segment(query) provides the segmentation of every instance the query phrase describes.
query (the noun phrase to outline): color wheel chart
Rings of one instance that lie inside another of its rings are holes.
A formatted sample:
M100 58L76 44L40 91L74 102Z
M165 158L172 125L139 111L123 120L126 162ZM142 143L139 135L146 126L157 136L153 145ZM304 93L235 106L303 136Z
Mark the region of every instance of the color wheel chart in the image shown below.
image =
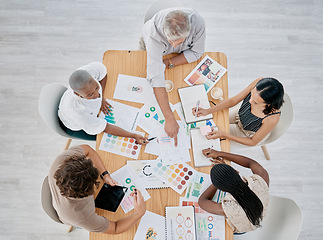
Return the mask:
M163 181L168 185L175 191L181 195L189 183L191 179L196 172L193 168L188 165L184 163L182 164L178 164L164 165L160 162L154 165L153 170L156 174L157 178L161 179Z
M131 158L137 159L140 151L142 146L138 144L136 140L132 138L122 137L115 136L110 134L104 133L99 148L101 150L112 153Z

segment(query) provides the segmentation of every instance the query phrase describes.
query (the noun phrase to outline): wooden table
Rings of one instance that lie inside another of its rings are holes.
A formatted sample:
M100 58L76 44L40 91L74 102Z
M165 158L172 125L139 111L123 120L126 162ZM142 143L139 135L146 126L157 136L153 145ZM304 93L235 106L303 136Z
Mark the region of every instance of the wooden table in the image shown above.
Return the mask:
M146 51L126 51L110 50L104 53L103 63L107 68L107 82L103 96L109 99L113 99L114 90L117 82L118 74L129 75L146 78ZM207 52L196 62L179 66L172 69L167 69L165 73L166 79L174 81L174 89L168 94L170 102L174 104L180 101L176 88L188 86L183 80L193 69L204 56L208 55L227 69L227 62L225 54L213 52ZM146 201L147 210L164 216L166 206L178 206L180 195L170 188L165 189L152 189L148 190L151 198ZM122 156L99 150L99 145L102 138L103 134L99 134L97 138L96 149L108 170L112 173L126 164L127 158ZM122 234L116 235L111 235L94 233L90 233L90 240L104 240L108 239L129 240L134 238L139 222L136 225ZM214 121L220 130L229 132L229 122L228 109L214 114ZM116 213L112 213L101 209L95 209L98 214L104 216L111 221L115 221L122 218L126 215L120 207ZM224 99L228 99L228 78L226 73L215 86L222 88L224 95ZM144 153L144 146L139 155L139 159L156 159L155 155ZM228 140L220 142L222 151L230 152L230 145ZM233 233L230 227L226 223L226 240L233 240ZM118 101L135 107L140 108L143 104L117 100ZM195 169L205 173L209 173L211 167L199 167ZM191 157L192 161L188 164L194 167L192 151ZM175 56L177 54L171 54L165 57L168 58ZM211 101L210 92L208 96ZM95 196L99 192L96 191ZM184 196L185 192L180 196ZM141 129L138 126L137 130Z

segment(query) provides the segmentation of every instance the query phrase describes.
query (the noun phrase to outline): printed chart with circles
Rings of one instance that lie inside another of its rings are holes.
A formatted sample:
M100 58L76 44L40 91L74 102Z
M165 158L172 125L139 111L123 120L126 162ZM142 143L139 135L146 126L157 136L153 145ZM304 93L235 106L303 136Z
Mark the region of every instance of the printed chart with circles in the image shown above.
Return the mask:
M182 194L184 190L185 190L191 179L196 172L193 168L188 165L184 163L183 164L179 164L163 165L163 163L159 162L154 165L153 170L157 178L158 178L165 182L170 187L175 191L180 194Z
M138 159L138 156L141 149L141 145L138 144L136 140L132 138L122 137L115 136L110 134L104 133L100 144L99 149L108 152L116 154L135 159Z
M198 239L217 240L225 240L225 220L223 216L221 216L210 214L206 212L207 213L198 213L194 216L196 216L196 227L197 235Z
M176 239L191 240L196 239L195 236L195 223L194 208L192 207L167 207L166 210L166 222L168 222L167 229L167 235L170 230L171 238L169 239Z
M161 124L163 124L165 121L165 119L162 113L159 109L154 106L150 106L146 111L145 116L144 114L145 118L150 119L150 118L153 119Z

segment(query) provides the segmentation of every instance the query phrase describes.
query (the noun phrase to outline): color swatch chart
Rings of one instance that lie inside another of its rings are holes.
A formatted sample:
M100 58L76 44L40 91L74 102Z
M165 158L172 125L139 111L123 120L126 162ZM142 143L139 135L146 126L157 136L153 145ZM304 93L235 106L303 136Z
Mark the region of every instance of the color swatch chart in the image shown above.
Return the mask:
M99 148L101 150L112 153L131 158L136 159L138 158L139 153L141 149L141 145L138 144L136 140L132 138L122 137L115 136L110 134L104 133Z
M182 164L177 164L165 165L164 166L162 162L158 162L154 164L153 170L156 174L157 178L161 179L163 181L175 191L180 194L182 194L184 190L185 190L194 174L196 174L197 171L188 165L184 163Z

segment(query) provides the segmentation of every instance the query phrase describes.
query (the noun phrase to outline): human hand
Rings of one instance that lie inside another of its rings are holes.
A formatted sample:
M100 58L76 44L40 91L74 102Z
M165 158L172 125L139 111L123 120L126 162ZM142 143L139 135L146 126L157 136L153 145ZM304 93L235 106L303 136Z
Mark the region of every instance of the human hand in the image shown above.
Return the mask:
M193 116L199 117L201 116L205 116L209 114L208 109L204 109L200 107L199 106L198 111L196 111L197 109L195 106L193 109L192 107L192 112Z
M138 134L135 134L134 138L135 138L138 143L138 144L143 145L145 145L149 142L147 138L142 136Z
M170 138L174 138L174 142L176 148L178 143L177 136L179 130L179 126L176 120L175 119L174 117L173 120L166 120L165 123L164 129L167 134Z
M111 178L110 174L107 174L103 176L103 178L104 182L108 184L109 185L114 186L118 185L118 182L116 181Z
M218 130L213 130L212 128L212 131L206 135L206 137L208 140L212 139L223 138L221 137L225 138L226 137L226 133L222 131Z
M146 211L146 204L143 197L141 193L138 189L133 189L135 190L130 193L130 196L132 196L134 201L133 204L135 209L139 215L140 217L144 215Z
M102 102L100 110L105 114L106 114L110 115L112 112L112 107L113 109L112 105L109 104L105 98L102 98Z

